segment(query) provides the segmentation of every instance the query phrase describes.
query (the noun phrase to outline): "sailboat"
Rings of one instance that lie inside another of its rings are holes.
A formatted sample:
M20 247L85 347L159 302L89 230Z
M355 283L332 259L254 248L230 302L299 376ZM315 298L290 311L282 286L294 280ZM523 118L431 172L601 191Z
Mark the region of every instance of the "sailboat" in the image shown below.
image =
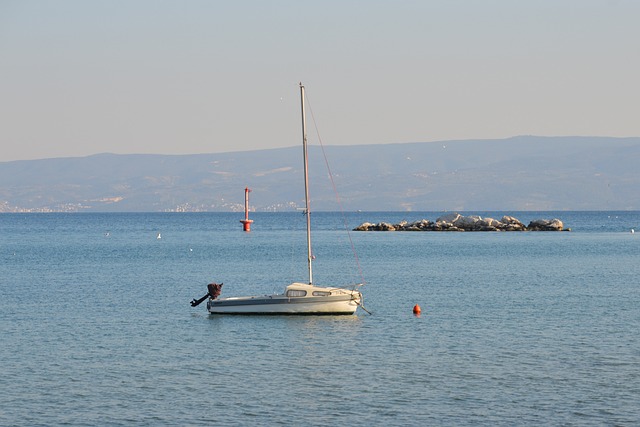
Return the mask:
M308 282L294 282L285 287L284 293L271 295L228 297L217 298L221 292L222 284L213 283L208 285L208 293L200 299L191 301L191 306L196 306L208 298L207 309L210 314L256 314L329 315L351 315L355 313L358 307L362 307L362 294L358 289L362 284L353 285L351 289L326 286L316 286L313 281L312 267L313 259L311 248L311 229L309 195L308 168L307 141L305 106L305 89L301 82L300 87L302 122L302 137L304 172L306 229L308 278Z

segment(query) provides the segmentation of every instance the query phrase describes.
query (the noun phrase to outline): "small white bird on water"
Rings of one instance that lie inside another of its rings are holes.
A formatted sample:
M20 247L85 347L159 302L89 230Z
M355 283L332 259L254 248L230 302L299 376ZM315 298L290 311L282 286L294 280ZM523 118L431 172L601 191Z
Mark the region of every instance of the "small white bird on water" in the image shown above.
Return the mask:
M161 238L161 233L158 233L157 238L157 239L161 239L162 237Z

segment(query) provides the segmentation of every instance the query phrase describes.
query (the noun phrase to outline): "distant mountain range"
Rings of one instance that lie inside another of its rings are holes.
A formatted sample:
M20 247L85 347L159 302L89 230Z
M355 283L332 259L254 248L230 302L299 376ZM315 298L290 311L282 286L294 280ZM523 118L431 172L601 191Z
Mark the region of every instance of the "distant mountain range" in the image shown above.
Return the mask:
M319 146L309 146L312 210L340 210L327 168L328 163L343 209L348 210L379 211L448 211L597 210L640 210L640 138L519 136L505 139L324 147L327 163ZM79 158L56 158L39 160L0 162L0 212L91 211L95 212L178 211L243 211L244 187L251 187L250 206L255 211L286 211L303 205L302 147L256 151L189 155L129 155L101 154Z

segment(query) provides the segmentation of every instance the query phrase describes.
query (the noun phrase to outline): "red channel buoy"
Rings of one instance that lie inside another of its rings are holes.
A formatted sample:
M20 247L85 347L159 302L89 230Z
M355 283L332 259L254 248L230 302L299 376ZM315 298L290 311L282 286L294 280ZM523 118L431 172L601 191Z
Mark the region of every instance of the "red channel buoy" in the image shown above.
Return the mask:
M243 228L245 232L250 232L250 228L251 224L253 221L248 218L249 206L249 194L252 190L247 187L245 189L245 219L239 221L243 224Z
M417 304L413 307L413 311L414 315L420 315L421 313L421 309L419 305Z

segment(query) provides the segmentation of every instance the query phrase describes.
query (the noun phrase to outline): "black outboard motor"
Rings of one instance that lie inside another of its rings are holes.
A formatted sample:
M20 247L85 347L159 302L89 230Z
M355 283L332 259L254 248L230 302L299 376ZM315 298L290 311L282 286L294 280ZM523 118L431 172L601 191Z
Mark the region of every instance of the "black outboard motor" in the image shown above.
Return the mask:
M195 307L202 303L207 298L215 299L221 294L221 290L223 283L218 284L214 283L207 284L208 293L198 300L194 299L191 302L191 307Z

